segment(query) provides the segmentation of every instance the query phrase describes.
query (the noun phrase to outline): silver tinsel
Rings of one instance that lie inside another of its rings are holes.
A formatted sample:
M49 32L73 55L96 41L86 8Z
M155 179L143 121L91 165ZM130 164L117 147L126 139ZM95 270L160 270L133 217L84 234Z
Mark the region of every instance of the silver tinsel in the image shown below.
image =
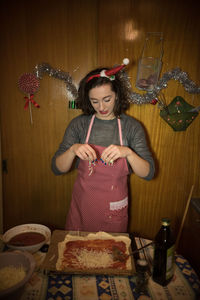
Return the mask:
M186 91L191 94L199 94L200 92L200 87L195 84L192 80L190 80L187 73L182 71L180 68L176 68L163 74L162 78L159 80L157 84L151 92L148 92L144 94L134 93L130 87L130 84L126 86L129 86L129 99L130 103L141 104L145 104L153 102L151 101L157 98L162 89L163 89L167 88L168 84L167 86L168 81L172 79L175 80L179 81L183 86ZM128 76L127 76L126 72L123 72L124 81L129 80Z
M151 92L147 92L144 94L137 93L133 91L131 86L130 79L125 71L123 70L119 72L120 78L122 81L128 97L130 103L141 104L147 104L152 102L152 100L156 99L161 91L163 89L167 88L167 84L169 80L175 80L180 82L183 86L186 91L191 94L200 94L200 87L195 84L192 80L190 80L187 73L182 71L180 68L176 68L163 74L162 78L158 82L157 84ZM35 74L38 78L42 79L45 72L50 76L64 81L66 85L67 93L69 100L76 100L78 93L76 85L73 82L72 78L68 72L60 71L62 70L52 68L48 63L43 63L35 66Z
M56 78L57 79L62 80L65 82L67 91L67 95L69 99L69 100L73 100L77 98L78 92L77 94L77 89L74 83L73 82L72 78L68 72L60 71L62 70L52 68L48 63L43 63L35 66L35 74L38 78L42 79L44 74L45 73L52 77Z

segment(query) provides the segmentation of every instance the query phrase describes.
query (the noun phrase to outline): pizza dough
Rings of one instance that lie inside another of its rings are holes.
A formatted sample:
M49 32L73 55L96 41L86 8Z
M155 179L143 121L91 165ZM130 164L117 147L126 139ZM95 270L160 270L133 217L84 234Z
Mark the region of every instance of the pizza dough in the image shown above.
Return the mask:
M64 271L69 269L80 270L114 269L131 270L132 266L131 262L131 258L132 257L128 256L131 242L130 237L121 235L117 236L112 235L105 232L99 232L95 233L91 233L85 236L80 236L68 234L65 237L64 241L58 243L58 259L56 265L56 269L59 271ZM113 246L117 248L125 254L127 258L124 262L118 261L113 261L112 248Z

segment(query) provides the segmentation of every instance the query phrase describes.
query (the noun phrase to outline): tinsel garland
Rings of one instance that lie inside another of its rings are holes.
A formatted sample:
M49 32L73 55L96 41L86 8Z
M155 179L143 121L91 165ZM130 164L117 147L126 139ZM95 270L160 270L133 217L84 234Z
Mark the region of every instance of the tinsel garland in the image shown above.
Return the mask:
M167 88L167 84L169 80L175 80L180 82L183 86L186 91L191 94L199 94L200 92L200 87L195 84L192 80L190 80L187 73L182 71L180 68L176 68L163 74L162 78L159 80L157 84L151 92L148 92L144 94L141 94L133 92L128 76L126 72L122 71L120 76L126 86L128 90L128 95L130 103L141 104L153 103L152 102L153 100L157 98L162 89L163 89Z
M179 68L176 68L163 74L162 78L159 80L157 84L151 92L147 92L144 94L140 94L133 91L132 88L129 77L125 71L120 71L120 77L122 81L124 86L127 90L127 95L130 103L143 104L152 103L153 100L157 98L162 89L167 88L167 84L169 80L175 80L180 82L183 86L186 91L191 94L200 94L200 87L198 86L189 78L187 73L183 71ZM60 71L62 70L52 68L48 63L43 63L35 66L35 73L38 78L42 79L44 73L46 73L50 76L64 81L67 89L67 93L69 100L73 100L77 98L78 93L77 88L73 82L72 78L68 72Z
M67 90L67 95L70 100L76 99L78 94L77 89L74 83L73 82L72 78L68 72L60 71L62 70L52 68L48 63L43 63L35 66L35 73L38 78L42 79L42 78L45 72L46 73L50 76L60 80L62 80L65 82Z

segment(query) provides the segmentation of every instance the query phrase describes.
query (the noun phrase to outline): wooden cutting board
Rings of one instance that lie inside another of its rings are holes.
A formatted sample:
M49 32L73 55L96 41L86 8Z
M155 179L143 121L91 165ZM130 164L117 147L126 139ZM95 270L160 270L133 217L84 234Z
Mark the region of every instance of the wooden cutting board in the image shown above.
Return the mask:
M82 274L96 275L100 274L109 275L127 275L125 276L131 275L135 273L135 266L134 261L132 255L131 258L132 268L131 270L109 269L79 270L70 269L70 268L63 272L64 271L61 272L56 270L56 264L58 257L58 243L63 241L64 240L66 235L68 234L78 236L85 236L89 234L89 232L66 231L63 230L55 230L52 235L50 245L47 253L43 263L41 266L41 271L42 269L45 273L54 272L59 273L78 274ZM125 233L109 233L110 235L117 236L122 235L130 237L129 236L129 235ZM131 248L129 250L131 253Z

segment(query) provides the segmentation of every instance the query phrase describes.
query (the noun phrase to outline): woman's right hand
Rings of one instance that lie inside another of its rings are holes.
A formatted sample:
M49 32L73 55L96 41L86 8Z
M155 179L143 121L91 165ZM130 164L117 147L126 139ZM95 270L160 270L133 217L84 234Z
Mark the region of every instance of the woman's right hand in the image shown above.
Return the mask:
M77 156L81 159L84 160L88 160L92 161L96 159L97 158L95 150L89 145L87 144L75 144L71 146L70 150Z

